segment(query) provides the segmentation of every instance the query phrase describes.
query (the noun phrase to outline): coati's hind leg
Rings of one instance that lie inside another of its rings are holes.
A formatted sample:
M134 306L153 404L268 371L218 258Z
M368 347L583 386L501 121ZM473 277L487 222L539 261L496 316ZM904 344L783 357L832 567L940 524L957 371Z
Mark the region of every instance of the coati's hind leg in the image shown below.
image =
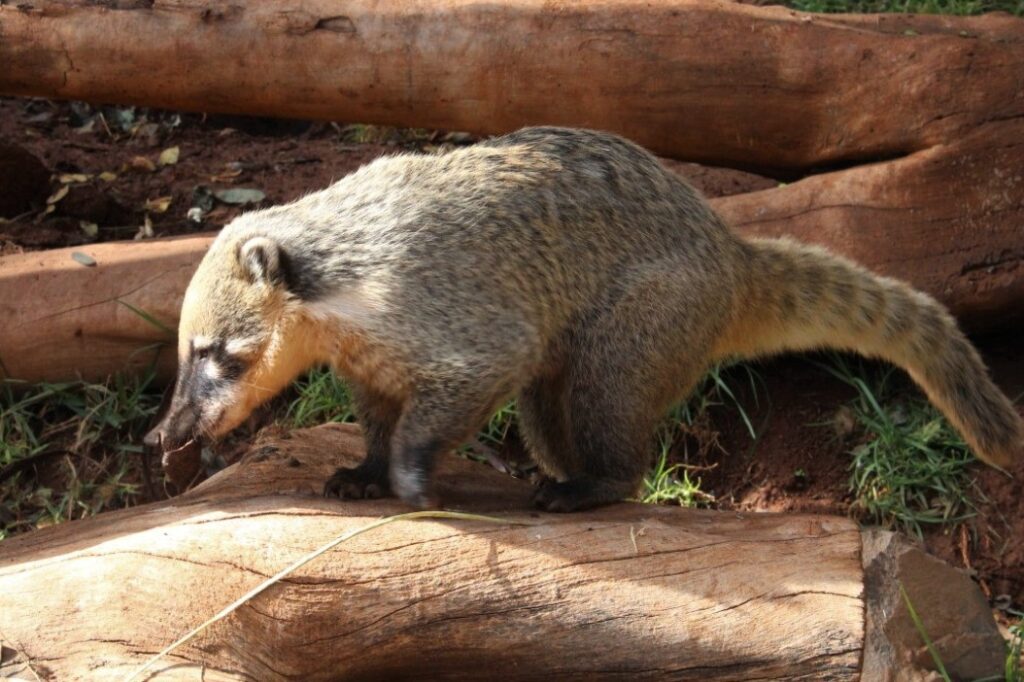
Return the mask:
M536 505L549 511L568 512L618 501L635 494L651 461L653 432L671 404L688 393L706 368L708 350L715 326L710 317L686 305L686 297L699 295L692 289L683 292L676 271L654 275L632 285L579 335L570 360L567 392L569 429L572 443L571 457L564 459L565 479L546 483L535 494ZM703 315L700 325L693 322L694 315Z
M353 468L339 468L327 481L324 487L324 495L348 499L379 498L389 492L389 465L392 437L401 412L401 406L364 388L353 387L352 391L357 419L363 431L366 449L366 456L363 462Z

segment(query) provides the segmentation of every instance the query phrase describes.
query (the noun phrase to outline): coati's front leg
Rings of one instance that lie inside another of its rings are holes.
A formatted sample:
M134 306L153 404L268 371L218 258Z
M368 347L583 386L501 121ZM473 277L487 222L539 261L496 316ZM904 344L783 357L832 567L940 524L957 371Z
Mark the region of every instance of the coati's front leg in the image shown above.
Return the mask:
M421 508L438 507L438 501L433 489L432 478L437 456L457 447L491 414L506 392L496 388L483 376L460 377L452 373L446 379L419 387L403 411L392 439L392 457L389 475L392 491L408 504Z
M339 468L325 483L323 496L347 499L380 498L389 492L389 463L391 452L391 440L401 413L400 406L363 388L354 387L352 390L357 418L363 430L366 450L365 460L354 468Z

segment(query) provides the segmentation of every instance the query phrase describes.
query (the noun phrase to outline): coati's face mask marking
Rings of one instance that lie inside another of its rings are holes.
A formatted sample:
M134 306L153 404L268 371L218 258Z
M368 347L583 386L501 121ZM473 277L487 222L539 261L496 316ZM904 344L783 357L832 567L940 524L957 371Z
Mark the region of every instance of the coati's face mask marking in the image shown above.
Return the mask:
M186 292L179 327L178 372L170 405L161 421L145 438L146 444L166 451L177 449L195 440L210 441L224 435L243 422L256 407L277 393L302 371L302 353L281 352L293 343L294 330L287 313L290 301L283 274L280 251L274 241L261 237L255 237L233 248L228 244L215 245L201 263Z

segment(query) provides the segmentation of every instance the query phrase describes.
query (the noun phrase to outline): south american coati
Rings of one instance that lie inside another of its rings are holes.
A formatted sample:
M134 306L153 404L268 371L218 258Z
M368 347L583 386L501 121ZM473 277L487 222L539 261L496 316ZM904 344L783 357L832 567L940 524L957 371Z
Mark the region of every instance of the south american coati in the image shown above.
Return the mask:
M179 372L170 410L147 439L169 451L191 441L221 437L311 366L327 362L350 382L367 446L366 460L356 468L338 470L325 484L325 494L356 498L393 492L414 506L432 505L431 474L436 456L462 443L510 396L517 397L521 430L532 456L551 480L537 489L534 500L543 510L572 511L619 500L634 493L648 464L651 436L667 409L690 391L711 363L803 349L836 348L887 360L905 369L963 435L977 457L998 468L1010 465L1024 448L1023 420L989 378L982 360L947 311L929 296L893 279L881 277L827 251L787 240L743 239L730 231L693 187L662 167L654 156L623 138L599 132L556 128L530 128L441 154L404 154L378 159L327 188L285 205L243 214L223 229L203 259L185 294L179 329Z

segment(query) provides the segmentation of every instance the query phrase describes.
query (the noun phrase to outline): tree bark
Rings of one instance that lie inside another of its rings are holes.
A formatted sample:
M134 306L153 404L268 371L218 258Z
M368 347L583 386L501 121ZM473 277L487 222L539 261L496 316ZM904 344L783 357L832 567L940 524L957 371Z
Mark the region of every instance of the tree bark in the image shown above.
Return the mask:
M0 93L146 105L198 111L272 115L497 133L532 124L558 124L616 131L666 156L724 166L798 172L823 166L892 158L955 139L983 122L1024 116L1021 75L1024 71L1024 22L1002 14L976 18L820 16L771 7L712 2L620 0L598 3L573 3L536 0L483 4L470 0L353 0L340 4L320 0L32 0L0 6Z
M815 515L737 514L626 504L585 514L551 515L528 511L529 486L480 464L449 456L439 468L439 491L447 507L494 514L532 526L493 525L460 521L399 522L359 536L298 570L177 650L156 667L157 679L258 680L501 679L859 679L865 644L866 595L861 533L851 520ZM6 650L0 673L44 680L121 678L171 642L286 565L342 533L407 509L392 500L342 502L315 495L335 464L358 462L363 448L355 426L330 425L257 444L236 464L179 498L42 530L0 542L0 637ZM873 549L870 555L876 582L868 590L890 599L876 618L900 613L892 599L893 575L907 586L930 627L934 606L957 603L959 591L979 591L969 582L932 579L923 593L914 574L898 567L900 555ZM989 615L987 625L957 620L958 609L946 626L999 637ZM893 656L871 656L876 670L892 670ZM892 627L879 635L888 646Z

